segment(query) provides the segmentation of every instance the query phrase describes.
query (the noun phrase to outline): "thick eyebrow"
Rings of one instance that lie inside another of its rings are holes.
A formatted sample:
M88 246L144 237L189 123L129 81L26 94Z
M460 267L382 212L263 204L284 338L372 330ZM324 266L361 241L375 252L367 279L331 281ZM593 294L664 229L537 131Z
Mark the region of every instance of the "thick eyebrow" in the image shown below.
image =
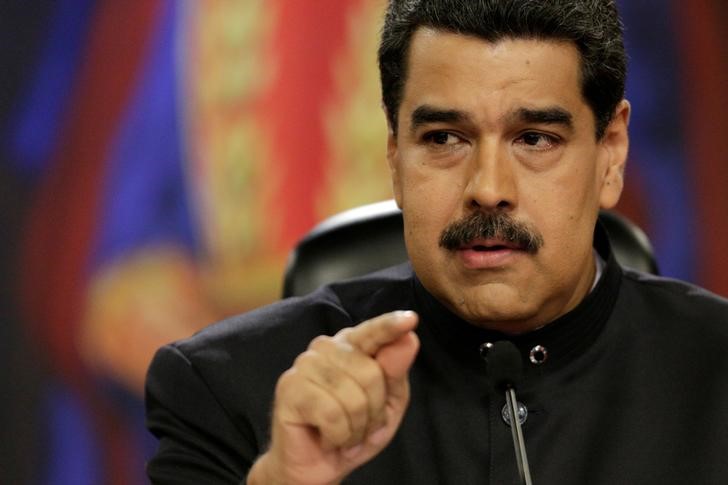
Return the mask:
M539 124L550 124L561 125L573 132L574 129L573 118L571 113L563 108L556 106L542 108L520 108L505 117L511 120L517 120L524 123ZM411 118L410 131L413 132L424 125L432 123L445 123L468 122L471 120L470 116L466 113L462 111L453 109L442 109L434 107L430 105L421 105L412 112Z
M471 119L468 115L462 111L450 109L441 109L428 105L421 105L412 112L411 118L410 131L413 132L424 125L432 123L452 123L465 121Z
M537 124L554 124L563 126L571 131L574 129L572 114L566 110L560 107L549 107L545 108L538 108L534 109L528 108L519 108L513 115L508 117L523 122Z

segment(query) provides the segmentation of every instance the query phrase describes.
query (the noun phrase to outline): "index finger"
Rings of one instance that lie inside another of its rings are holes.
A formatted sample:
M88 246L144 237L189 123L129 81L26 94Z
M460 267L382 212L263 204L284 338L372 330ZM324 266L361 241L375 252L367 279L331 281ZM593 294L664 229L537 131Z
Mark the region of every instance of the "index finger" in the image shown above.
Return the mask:
M345 338L349 343L368 355L373 356L384 346L395 341L399 338L415 328L418 321L418 317L416 313L412 311L396 311L381 315L347 330L345 334Z

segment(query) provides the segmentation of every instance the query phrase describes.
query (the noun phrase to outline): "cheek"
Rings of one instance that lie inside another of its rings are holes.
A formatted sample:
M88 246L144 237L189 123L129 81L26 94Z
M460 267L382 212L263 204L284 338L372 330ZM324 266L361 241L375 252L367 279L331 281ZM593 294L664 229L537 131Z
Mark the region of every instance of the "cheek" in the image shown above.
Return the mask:
M457 213L462 201L464 186L462 174L455 170L438 170L425 166L412 164L404 167L401 172L401 185L403 209L419 219L421 219L420 223L430 223L447 216Z
M402 209L405 216L405 233L408 250L415 259L419 255L431 259L435 257L439 250L438 244L440 236L445 227L462 215L462 183L442 172L438 173L434 171L411 169L402 173Z
M405 235L408 246L415 244L420 251L431 246L436 247L439 241L440 234L443 228L449 223L448 210L440 203L434 202L426 193L419 197L414 193L410 198L405 197L405 202L403 205L403 210L405 226ZM412 201L410 205L407 200Z
M569 255L579 258L583 256L584 248L591 248L590 241L593 235L593 230L599 207L599 195L594 167L576 163L570 165L570 169L553 173L553 177L542 177L530 180L529 190L521 192L524 208L542 234L546 244L543 249L549 256L549 261L558 261L560 265L569 260Z
M545 217L541 226L545 242L539 264L544 265L543 271L556 281L576 278L583 270L583 263L588 260L591 253L593 234L597 213L597 208L587 208L587 203L583 202L580 204L565 204L553 210L551 214Z
M594 213L598 210L601 184L602 180L597 173L593 155L586 153L576 157L569 163L563 163L563 169L555 172L553 177L547 182L549 186L543 193L549 193L551 209L566 213L570 224L576 223L585 215Z

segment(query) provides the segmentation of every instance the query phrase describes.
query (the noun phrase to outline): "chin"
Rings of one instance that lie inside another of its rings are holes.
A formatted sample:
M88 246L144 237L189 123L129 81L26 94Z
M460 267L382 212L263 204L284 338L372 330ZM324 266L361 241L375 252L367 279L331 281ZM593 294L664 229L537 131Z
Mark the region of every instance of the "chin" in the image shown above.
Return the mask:
M497 286L496 288L480 288L474 291L463 291L459 300L451 300L450 306L452 311L466 321L476 326L508 333L520 333L538 326L536 305L524 298L513 288Z
M508 334L520 334L537 328L541 325L535 321L533 314L525 312L505 312L500 309L496 312L478 311L471 311L466 314L460 315L463 319L475 326Z

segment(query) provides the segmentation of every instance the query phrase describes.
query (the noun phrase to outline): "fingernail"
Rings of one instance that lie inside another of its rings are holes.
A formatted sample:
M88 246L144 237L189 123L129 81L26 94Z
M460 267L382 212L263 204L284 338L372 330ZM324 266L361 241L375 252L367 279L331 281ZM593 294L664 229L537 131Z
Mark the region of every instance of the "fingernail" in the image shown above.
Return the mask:
M409 310L402 310L400 311L396 311L395 313L395 317L402 320L412 318L415 314L413 311Z
M379 445L385 442L388 436L388 430L385 426L376 431L371 434L367 439L371 444Z
M356 457L363 448L363 444L360 444L343 450L342 453L345 457L351 459L355 457Z

